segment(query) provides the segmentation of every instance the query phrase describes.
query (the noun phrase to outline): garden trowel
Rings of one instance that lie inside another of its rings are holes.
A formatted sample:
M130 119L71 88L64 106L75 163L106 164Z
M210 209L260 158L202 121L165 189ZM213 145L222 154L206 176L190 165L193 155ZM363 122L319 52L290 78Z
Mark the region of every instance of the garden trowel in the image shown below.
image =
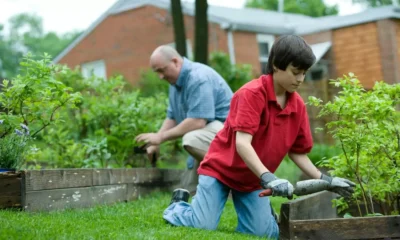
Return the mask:
M145 145L138 147L134 147L134 153L139 154L145 154L147 153L146 148L147 145ZM152 156L151 165L154 169L156 167L157 157L155 152Z
M293 195L294 194L298 196L301 196L310 194L323 191L328 190L330 185L327 181L319 179L308 179L310 180L306 180L297 182L295 187L294 188L293 194L290 194L291 195L287 197L292 200ZM258 197L271 196L272 194L272 189L266 189L260 193Z

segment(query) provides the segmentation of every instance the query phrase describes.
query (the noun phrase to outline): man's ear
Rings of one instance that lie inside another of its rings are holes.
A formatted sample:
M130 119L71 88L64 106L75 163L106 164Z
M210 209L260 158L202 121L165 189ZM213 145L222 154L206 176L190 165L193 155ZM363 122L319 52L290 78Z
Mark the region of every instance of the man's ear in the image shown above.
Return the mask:
M173 65L177 66L179 61L178 62L178 58L174 57L170 60L175 64Z

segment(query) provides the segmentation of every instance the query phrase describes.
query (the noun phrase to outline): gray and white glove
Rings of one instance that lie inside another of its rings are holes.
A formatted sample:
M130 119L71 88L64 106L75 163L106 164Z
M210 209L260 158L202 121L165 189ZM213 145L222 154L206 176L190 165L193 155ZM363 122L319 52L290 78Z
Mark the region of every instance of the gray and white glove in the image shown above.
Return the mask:
M293 192L294 188L292 184L289 181L285 179L280 179L276 177L273 173L269 172L264 172L260 177L261 180L260 185L265 189L272 189L272 196L277 196L286 197L290 199L293 197Z
M330 183L329 189L328 190L336 193L346 198L351 197L354 192L354 187L357 185L351 181L347 179L336 177L331 177L324 174L322 174L321 177L321 179L326 181Z

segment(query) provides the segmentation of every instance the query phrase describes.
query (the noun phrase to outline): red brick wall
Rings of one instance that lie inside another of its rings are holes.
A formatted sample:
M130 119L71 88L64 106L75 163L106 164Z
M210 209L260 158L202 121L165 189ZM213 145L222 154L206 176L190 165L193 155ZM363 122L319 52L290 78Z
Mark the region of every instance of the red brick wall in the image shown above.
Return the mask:
M302 36L308 44L313 44L325 42L330 41L332 41L332 31L324 31L326 32L322 32L305 35Z
M123 75L133 84L137 83L140 73L140 69L149 69L149 58L153 50L160 45L174 42L172 20L168 12L169 11L151 6L147 6L124 12L117 15L113 15L108 17L66 55L58 62L65 64L72 68L83 63L103 59L106 64L106 69L108 77L118 73ZM221 29L219 25L210 23L209 28L209 47L210 51L220 50L228 53L226 33ZM187 38L191 40L192 49L194 47L193 36L194 34L193 17L185 16L184 18ZM159 18L165 18L164 22L160 21Z
M375 22L363 24L339 29L333 31L333 42L334 60L336 67L336 71L339 76L353 72L360 80L364 87L369 88L373 87L375 81L379 81L383 79L383 73L381 63L381 56L380 45L378 36L377 23Z
M259 58L259 52L257 39L255 33L247 32L237 31L233 33L234 42L235 58L237 64L250 64L253 70L253 74L257 77L261 72L261 68Z

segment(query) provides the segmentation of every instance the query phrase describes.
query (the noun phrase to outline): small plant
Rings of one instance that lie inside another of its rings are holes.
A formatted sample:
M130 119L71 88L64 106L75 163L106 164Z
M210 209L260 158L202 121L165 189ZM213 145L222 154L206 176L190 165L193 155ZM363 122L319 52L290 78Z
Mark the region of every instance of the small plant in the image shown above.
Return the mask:
M335 202L340 210L345 210L351 205L357 206L359 215L375 215L379 211L384 214L398 214L400 206L400 113L396 110L400 101L400 84L389 85L383 82L377 82L373 88L368 91L363 88L354 74L350 73L349 75L330 82L341 89L340 93L335 97L334 101L323 104L321 100L314 97L309 97L309 103L321 109L318 117L329 116L332 120L325 125L341 150L340 154L324 161L322 165L332 169L332 175L351 179L357 183L357 188L351 199L341 199Z
M20 168L24 162L23 156L27 143L29 139L29 128L25 125L21 123L21 129L17 129L12 133L4 136L0 141L0 167L5 169L14 170ZM0 120L0 125L3 125L4 120ZM2 131L1 135L5 134Z
M63 74L64 69L55 65L51 65L50 56L45 54L43 60L33 60L33 56L28 54L21 63L21 74L11 80L4 80L0 86L0 117L2 125L0 135L1 146L0 151L0 167L8 166L21 167L24 161L23 158L24 151L28 140L37 138L39 133L49 126L55 124L62 124L62 119L59 115L59 110L65 107L74 107L80 99L80 93L73 93L71 88L66 87L63 83L55 79L55 75L59 74Z

